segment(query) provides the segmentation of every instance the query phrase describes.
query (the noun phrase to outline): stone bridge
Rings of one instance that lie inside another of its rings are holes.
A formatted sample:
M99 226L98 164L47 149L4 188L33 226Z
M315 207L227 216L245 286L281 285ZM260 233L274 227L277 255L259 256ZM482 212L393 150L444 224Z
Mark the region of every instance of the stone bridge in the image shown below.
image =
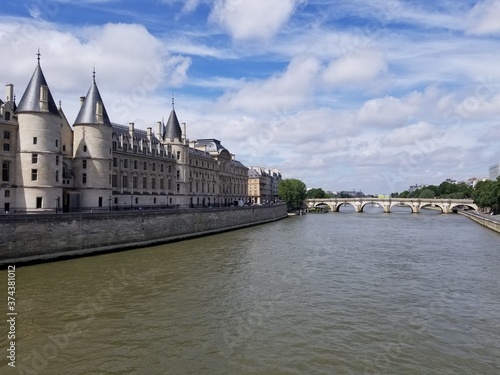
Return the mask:
M390 213L394 206L406 206L410 207L413 213L419 213L421 209L426 207L431 208L437 208L441 209L442 213L448 214L460 208L466 208L478 210L477 206L471 199L430 199L408 198L371 198L367 197L357 198L339 198L317 199L309 199L305 200L305 204L310 208L317 207L323 207L328 206L328 209L333 212L339 212L341 205L352 205L356 212L363 212L365 205L377 204L381 206L385 213Z

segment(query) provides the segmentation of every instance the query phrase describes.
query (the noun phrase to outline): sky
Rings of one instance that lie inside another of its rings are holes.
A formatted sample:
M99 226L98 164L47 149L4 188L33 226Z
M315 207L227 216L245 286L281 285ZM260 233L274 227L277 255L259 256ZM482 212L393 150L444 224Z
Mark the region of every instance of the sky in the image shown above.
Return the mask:
M354 190L372 194L386 194L403 191L415 184L438 184L448 178L463 180L473 177L488 177L488 167L500 161L500 0L343 0L4 0L0 12L0 82L14 84L18 103L36 66L37 50L41 52L41 65L54 99L60 102L71 125L77 116L80 97L88 92L95 67L97 84L112 122L156 130L156 122L169 117L173 97L179 122L186 122L188 139L216 138L245 165L280 169L284 178L298 178L308 186L331 191Z

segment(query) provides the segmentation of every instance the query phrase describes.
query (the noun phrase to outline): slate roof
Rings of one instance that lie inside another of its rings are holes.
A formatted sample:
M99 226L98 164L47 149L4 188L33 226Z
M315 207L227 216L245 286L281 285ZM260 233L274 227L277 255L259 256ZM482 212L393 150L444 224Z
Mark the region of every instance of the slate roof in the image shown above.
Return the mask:
M172 109L166 125L164 130L163 137L164 140L170 139L172 140L175 138L181 139L182 135L182 133L180 125L174 109Z
M97 124L98 122L97 118L96 111L97 102L101 102L103 107L102 112L102 120L104 125L111 126L110 120L95 81L95 76L94 76L92 84L87 94L78 114L74 123L74 125L89 124Z
M17 113L30 112L41 112L40 105L40 88L42 85L47 86L48 90L48 111L52 114L59 116L59 112L57 107L52 96L49 88L41 68L39 60L37 66L25 91L17 108Z

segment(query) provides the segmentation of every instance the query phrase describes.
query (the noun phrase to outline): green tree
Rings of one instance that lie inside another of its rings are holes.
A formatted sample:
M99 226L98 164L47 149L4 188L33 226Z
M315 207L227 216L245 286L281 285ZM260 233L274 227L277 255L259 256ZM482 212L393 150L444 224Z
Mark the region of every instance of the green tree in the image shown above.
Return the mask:
M303 202L306 198L306 185L301 181L297 179L284 179L279 183L278 188L278 194L280 198L288 204L288 209L299 209Z
M492 212L498 213L500 205L500 177L495 181L488 180L486 181L481 181L477 184L475 189L473 193L473 198L475 202L479 207L484 208L490 208Z
M306 195L308 199L316 199L327 198L328 196L325 191L321 188L312 188L307 191L307 195Z
M426 188L422 190L419 195L419 198L429 199L430 198L435 198L436 194L435 193L432 189Z

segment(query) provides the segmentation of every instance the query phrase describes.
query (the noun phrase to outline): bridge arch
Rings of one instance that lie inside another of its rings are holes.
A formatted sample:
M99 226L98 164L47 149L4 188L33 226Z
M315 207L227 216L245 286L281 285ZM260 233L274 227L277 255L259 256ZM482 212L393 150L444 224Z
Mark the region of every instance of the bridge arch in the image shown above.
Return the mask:
M352 206L354 209L355 212L356 208L356 207L353 202L348 202L349 201L345 202L340 202L340 203L336 205L335 210L331 210L335 212L340 212L340 208L343 206Z
M383 204L374 200L370 201L371 200L366 200L365 202L364 200L360 207L360 212L364 212L364 210L365 206L370 205L376 204L377 206L378 207L385 212L386 210Z
M440 203L432 202L425 202L419 206L419 210L420 209L428 207L431 208L435 207L439 207L441 209L441 213L446 213L448 207L445 207L444 204Z
M456 203L452 203L450 206L450 210L456 209L458 207L466 207L470 209L478 211L477 210L479 209L477 205L473 203L472 204L468 203L463 203L460 202Z
M391 213L393 211L393 207L407 207L409 208L411 213L415 212L414 211L414 208L410 203L406 202L392 202L390 205L390 211Z

